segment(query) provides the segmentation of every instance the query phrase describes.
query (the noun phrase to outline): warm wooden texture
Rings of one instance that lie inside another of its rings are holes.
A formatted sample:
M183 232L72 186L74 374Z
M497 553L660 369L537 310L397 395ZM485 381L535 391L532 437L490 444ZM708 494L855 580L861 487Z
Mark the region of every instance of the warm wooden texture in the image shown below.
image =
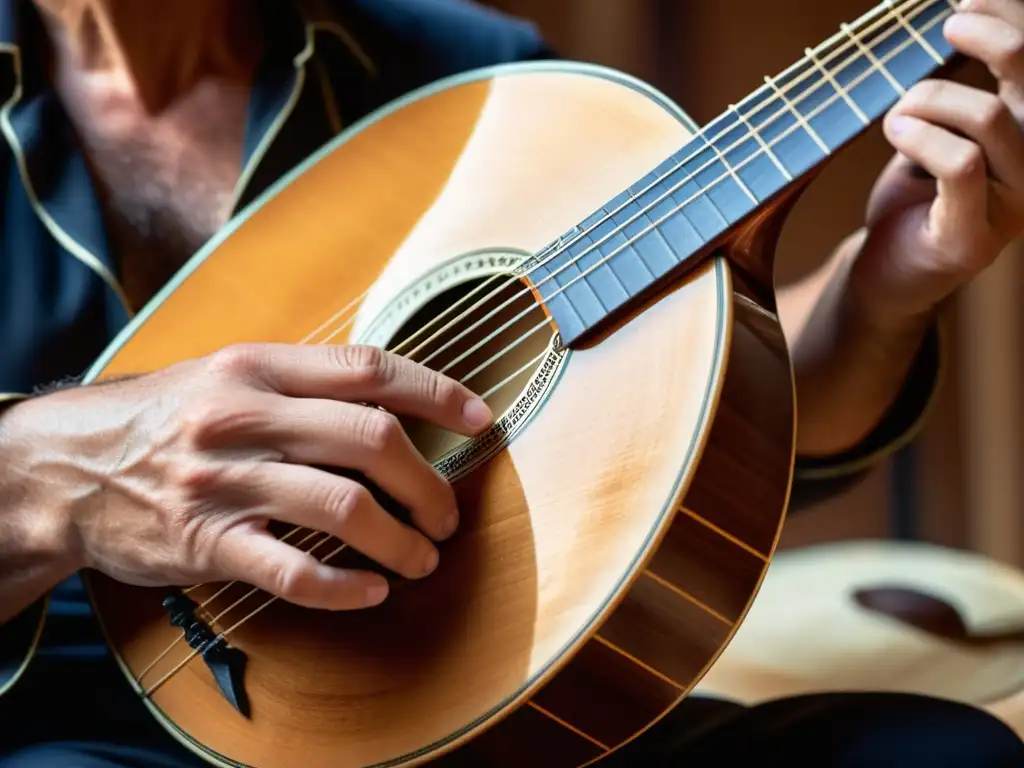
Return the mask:
M213 761L264 767L414 765L483 732L469 747L493 765L579 765L634 736L681 697L716 657L746 610L775 545L788 493L793 447L793 394L788 360L776 316L733 295L729 267L716 258L596 345L572 353L545 405L508 449L456 485L464 522L459 534L442 548L442 567L425 582L398 584L386 605L374 610L344 614L311 612L276 603L228 637L250 657L246 683L254 707L251 721L242 719L222 700L202 662L196 659L154 693L152 701L171 729ZM641 91L589 74L534 71L456 87L395 112L337 148L252 215L211 254L115 355L102 375L149 370L241 340L346 342L351 317L364 329L417 274L456 255L494 246L534 252L655 166L689 136L681 121ZM90 576L89 583L107 635L133 678L178 637L160 611L160 593ZM215 625L223 632L267 599L260 593L223 615ZM142 681L149 686L187 655L181 642ZM249 591L238 584L209 608L218 615Z
M778 478L788 476L792 453L794 411L788 357L776 318L737 297L728 372L702 460L677 516L654 556L615 611L558 676L544 686L527 705L441 765L445 768L485 765L564 768L600 757L635 737L683 698L710 668L741 623L775 549L789 487Z
M1024 331L1024 315L1018 302L1012 329L1000 319L997 334L988 334L986 344L998 351L986 352L975 365L976 337L993 325L993 311L1005 303L1006 290L1024 290L1020 268L1012 285L1004 277L1015 270L1008 268L996 279L973 283L970 292L948 306L948 364L936 405L916 444L918 471L911 484L917 503L917 532L924 540L948 546L974 548L1014 564L1024 565L1019 555L1017 523L1005 524L1007 511L1024 509L1024 500L1014 491L1020 484L1008 472L1024 448L1024 409L1005 406L1004 392L1013 392L1019 402L1019 389L1011 386L1024 375L1005 362L1019 358L1019 339ZM700 121L714 117L729 102L742 98L761 77L787 64L792 51L814 43L870 4L861 0L777 0L770 4L753 0L692 4L667 2L681 7L672 25L667 18L657 19L658 38L650 32L635 45L647 53L615 62L643 75L668 91ZM780 245L778 265L780 285L816 281L815 272L842 238L863 224L867 195L893 150L877 125L823 170L789 217ZM792 548L829 541L893 535L892 463L885 461L863 482L847 493L790 516L780 546ZM500 5L513 11L524 8L555 34L574 26L556 17L571 12L561 4L504 0ZM980 63L973 62L953 75L954 80L992 91L995 80ZM986 465L992 450L976 450L973 435L983 435L991 444L1012 445L993 468ZM784 325L793 340L803 301L788 301L781 306ZM649 68L650 49L668 40L662 67ZM634 14L640 17L659 2L644 0L635 4ZM564 53L575 55L574 40L564 33ZM1000 386L993 380L1006 375L996 400L986 388ZM594 53L597 62L616 53L606 49ZM1018 415L994 420L992 413ZM1020 265L1014 246L1008 255ZM577 13L587 13L584 1Z
M925 544L865 541L823 545L776 555L757 600L732 643L699 686L699 691L750 704L810 692L863 690L911 692L961 701L993 712L1024 737L1024 650L1019 643L977 648L942 639L860 607L850 598L857 589L885 587L909 588L933 596L956 608L968 629L977 635L1024 627L1024 572L979 555Z

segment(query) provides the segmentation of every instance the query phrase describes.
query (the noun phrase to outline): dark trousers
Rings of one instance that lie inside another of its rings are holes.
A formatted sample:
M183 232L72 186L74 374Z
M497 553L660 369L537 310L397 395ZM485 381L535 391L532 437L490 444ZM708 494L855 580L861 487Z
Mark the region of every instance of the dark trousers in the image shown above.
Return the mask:
M678 766L701 768L743 758L762 766L840 768L1024 768L1024 744L1005 724L975 708L945 701L900 694L829 694L792 698L750 708L712 699L692 696L638 740L601 763L608 768ZM0 699L0 768L196 768L207 765L176 743L148 714L109 659L39 659L15 688ZM301 756L297 756L296 768L302 767Z

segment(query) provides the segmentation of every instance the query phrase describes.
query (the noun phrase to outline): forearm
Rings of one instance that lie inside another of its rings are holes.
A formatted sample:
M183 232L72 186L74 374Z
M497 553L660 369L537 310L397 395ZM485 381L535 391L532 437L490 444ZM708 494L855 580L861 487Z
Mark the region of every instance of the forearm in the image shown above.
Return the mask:
M62 520L61 511L49 508L38 497L37 487L14 427L17 405L0 409L0 623L6 622L26 608L57 584L79 569L68 527Z
M931 315L889 320L869 315L862 307L850 285L850 267L863 241L863 232L842 243L833 256L825 285L816 293L811 307L800 321L794 319L787 330L792 348L798 400L798 453L805 457L820 457L840 454L858 445L878 426L903 389L929 326L935 320ZM797 290L779 295L784 317L794 317L800 313L785 304L797 300Z

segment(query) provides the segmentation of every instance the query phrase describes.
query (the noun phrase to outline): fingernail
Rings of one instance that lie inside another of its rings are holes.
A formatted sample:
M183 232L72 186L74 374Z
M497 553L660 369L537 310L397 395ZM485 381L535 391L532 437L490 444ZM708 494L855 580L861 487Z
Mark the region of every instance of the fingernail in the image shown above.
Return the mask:
M448 516L442 526L441 534L443 539L448 539L454 534L458 526L459 516L457 512L453 511Z
M389 587L385 584L376 584L368 588L366 598L368 606L375 606L380 604L387 598L389 591Z
M965 19L963 12L968 10L967 5L962 5L960 9L961 13L955 13L946 19L943 25L943 32L944 36L951 32L955 35L960 32L964 31L970 27L970 21Z
M439 561L439 554L436 549L431 549L426 558L424 568L423 575L428 575L434 572L438 565Z
M491 423L493 416L489 408L482 399L475 397L466 402L463 409L463 417L469 426L477 429L485 427Z
M912 119L902 115L893 115L888 121L888 128L893 135L901 135L907 132L910 128L912 124Z

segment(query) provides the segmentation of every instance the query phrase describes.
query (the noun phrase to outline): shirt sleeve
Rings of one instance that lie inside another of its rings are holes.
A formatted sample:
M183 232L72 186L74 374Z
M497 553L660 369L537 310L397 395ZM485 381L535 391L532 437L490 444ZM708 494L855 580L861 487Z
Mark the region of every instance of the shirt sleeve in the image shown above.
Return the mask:
M946 333L941 321L937 321L929 329L900 393L879 424L860 444L843 453L827 457L797 457L790 506L790 511L795 512L837 496L855 486L887 458L916 438L926 422L934 405L944 370Z

